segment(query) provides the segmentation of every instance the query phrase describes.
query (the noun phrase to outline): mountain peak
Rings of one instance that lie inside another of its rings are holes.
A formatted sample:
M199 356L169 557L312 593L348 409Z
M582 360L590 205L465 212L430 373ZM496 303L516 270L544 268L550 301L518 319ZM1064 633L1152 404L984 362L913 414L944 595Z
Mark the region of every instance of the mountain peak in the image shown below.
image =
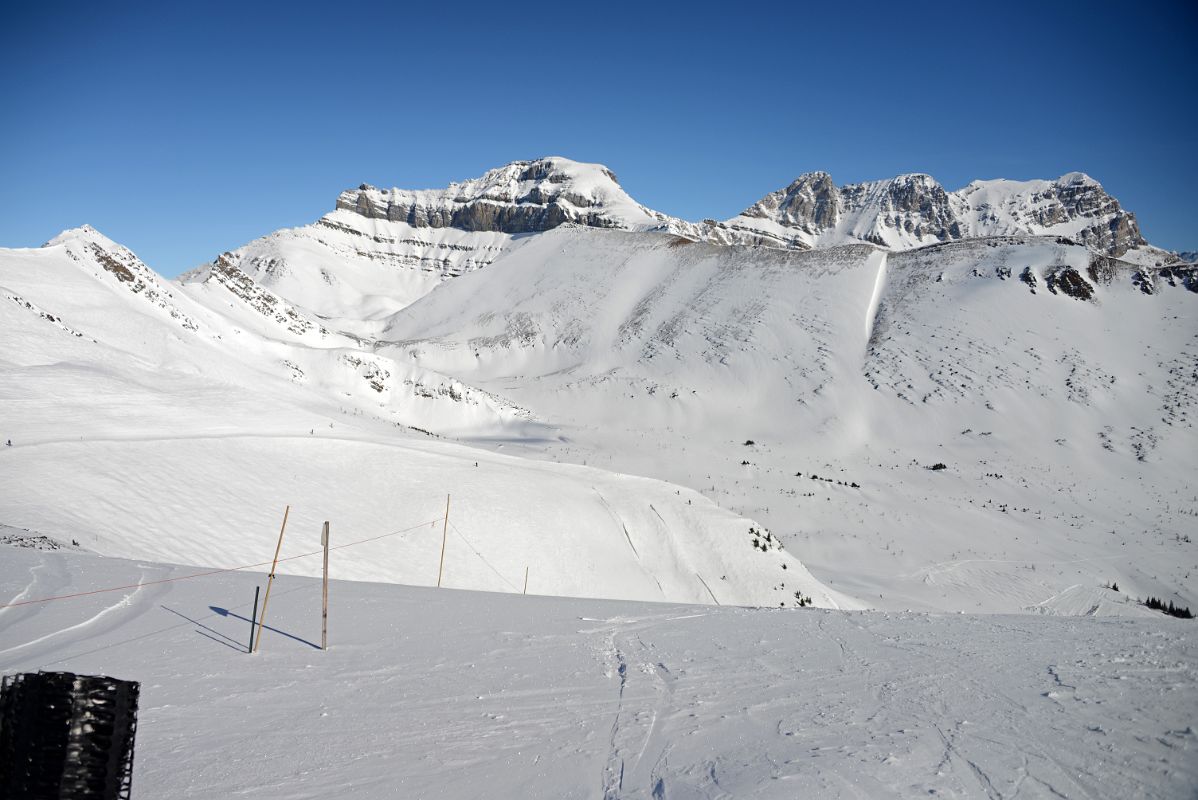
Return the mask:
M396 188L381 190L367 184L340 194L336 208L369 218L406 223L414 227L451 227L469 231L493 231L511 234L545 231L569 221L589 226L635 229L659 225L663 217L634 202L620 186L613 172L604 165L578 162L556 155L528 161L516 161L488 171L478 178L452 183L444 189L407 190Z
M736 229L759 231L786 246L818 247L862 241L898 250L965 238L1004 235L1052 235L1070 238L1107 255L1119 257L1132 248L1145 245L1133 215L1123 210L1095 179L1082 172L1069 172L1054 180L1013 181L1004 179L975 181L958 191L948 192L929 174L915 173L837 187L826 173L806 173L781 190L771 193L726 224Z
M120 247L114 242L89 224L85 224L64 230L42 245L43 248L56 246L78 241L94 242L106 247Z
M1100 183L1085 173L1078 171L1075 171L1064 174L1055 182L1060 185L1089 185L1101 187Z

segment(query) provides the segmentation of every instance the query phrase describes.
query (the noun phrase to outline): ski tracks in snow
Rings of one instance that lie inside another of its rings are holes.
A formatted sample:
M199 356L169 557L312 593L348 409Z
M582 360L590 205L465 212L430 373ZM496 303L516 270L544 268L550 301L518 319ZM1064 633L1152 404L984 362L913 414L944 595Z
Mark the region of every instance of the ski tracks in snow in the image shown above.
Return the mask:
M604 800L617 800L621 798L647 798L663 800L667 797L668 785L667 763L670 749L669 738L664 735L664 728L673 711L675 675L656 653L653 645L645 642L639 634L640 630L674 618L664 616L641 619L612 619L607 626L591 632L603 635L602 651L607 662L608 675L619 679L615 712L609 735L607 757L601 775L601 795Z
M153 607L153 600L169 592L168 584L157 584L149 587L139 585L116 601L110 602L85 619L60 627L40 636L0 650L0 656L5 656L58 638L74 631L76 641L84 640L105 634L127 624L132 619L142 615ZM40 579L38 565L30 571L35 574L33 580L17 598L24 596L34 586L39 586L39 593L53 593L70 582L64 574L56 573L44 581ZM51 603L48 607L34 607L21 621L25 621L37 615L58 612L58 607ZM146 572L141 569L137 584L145 580ZM14 620L5 626L11 631L19 620ZM147 593L150 599L143 601L140 597ZM77 612L72 612L72 616L78 616Z

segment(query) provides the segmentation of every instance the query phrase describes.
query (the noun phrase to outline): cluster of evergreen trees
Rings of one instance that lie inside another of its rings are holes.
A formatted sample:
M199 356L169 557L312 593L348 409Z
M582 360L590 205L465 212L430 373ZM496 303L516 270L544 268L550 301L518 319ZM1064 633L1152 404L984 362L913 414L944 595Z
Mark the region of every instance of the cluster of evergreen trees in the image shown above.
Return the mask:
M1142 603L1148 608L1160 611L1168 615L1184 619L1192 619L1194 615L1188 607L1175 606L1172 601L1165 603L1158 598L1150 597Z

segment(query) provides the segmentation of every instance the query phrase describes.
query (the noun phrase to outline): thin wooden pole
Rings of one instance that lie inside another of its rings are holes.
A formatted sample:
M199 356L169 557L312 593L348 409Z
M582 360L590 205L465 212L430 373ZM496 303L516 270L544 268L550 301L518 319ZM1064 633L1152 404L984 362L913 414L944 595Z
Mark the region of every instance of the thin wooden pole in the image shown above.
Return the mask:
M529 567L526 565L525 577L524 582L523 594L527 594L528 583Z
M443 539L437 585L438 589L441 587L447 537L447 529L450 506L450 495L447 494L447 501L443 527Z
M323 527L322 535L323 555L323 577L322 600L322 650L327 650L328 593L328 570L330 525L329 521L325 521Z
M262 631L265 619L268 600L275 576L275 569L277 565L289 512L289 505L285 507L285 512L281 528L271 571L268 577L268 584L263 600L261 617L259 619L258 630L254 645L253 652L257 652L260 646Z

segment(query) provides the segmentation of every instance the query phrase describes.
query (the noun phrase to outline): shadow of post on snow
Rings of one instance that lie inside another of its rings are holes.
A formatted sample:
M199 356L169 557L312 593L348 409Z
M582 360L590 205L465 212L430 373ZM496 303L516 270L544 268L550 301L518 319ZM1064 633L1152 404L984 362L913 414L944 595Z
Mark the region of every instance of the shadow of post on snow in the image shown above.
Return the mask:
M321 649L319 645L297 636L267 625L262 625L264 629L278 634L316 649ZM211 611L222 616L237 619L249 623L251 619L243 616L227 609L215 606L209 606Z

